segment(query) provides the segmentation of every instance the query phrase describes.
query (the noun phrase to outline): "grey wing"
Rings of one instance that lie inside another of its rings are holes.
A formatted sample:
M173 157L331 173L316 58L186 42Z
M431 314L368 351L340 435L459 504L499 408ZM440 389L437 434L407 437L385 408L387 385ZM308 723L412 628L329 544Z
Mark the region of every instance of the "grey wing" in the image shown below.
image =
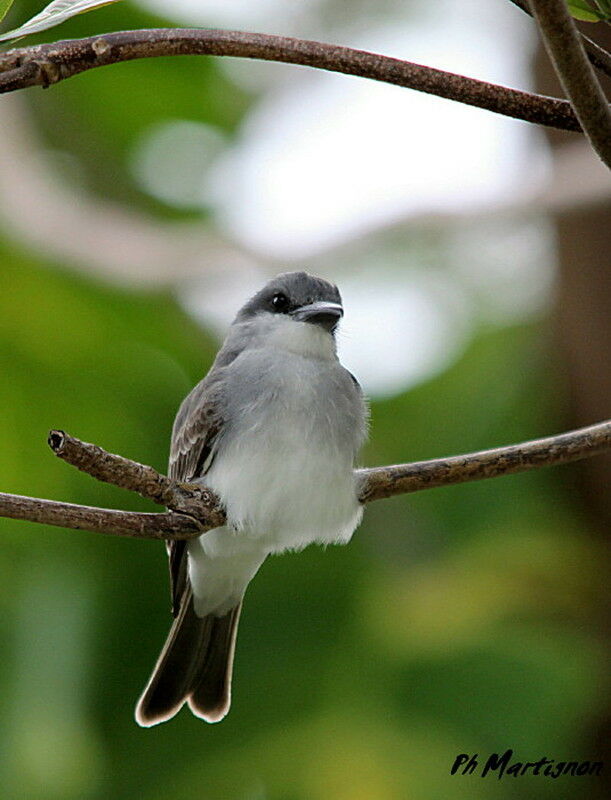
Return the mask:
M354 393L353 395L355 402L351 404L352 412L346 415L347 419L352 416L351 430L356 434L356 439L355 460L360 449L364 443L367 437L370 411L368 402L358 381L354 375L344 368L351 381L350 385Z
M179 481L187 482L203 476L209 468L214 458L216 446L223 421L220 413L219 392L219 383L211 373L196 386L183 402L176 417L173 428L169 464L169 477ZM172 606L172 612L175 618L179 611L183 594L187 587L187 560L186 541L174 541L167 542L169 560Z

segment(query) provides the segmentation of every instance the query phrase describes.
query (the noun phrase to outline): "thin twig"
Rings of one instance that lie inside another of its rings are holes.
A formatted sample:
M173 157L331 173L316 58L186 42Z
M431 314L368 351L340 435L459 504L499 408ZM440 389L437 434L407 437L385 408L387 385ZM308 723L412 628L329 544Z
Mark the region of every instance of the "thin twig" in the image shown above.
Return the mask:
M90 69L125 61L151 57L185 55L208 55L242 57L297 64L376 80L424 92L529 122L571 131L580 131L580 125L568 101L512 89L414 63L355 49L317 42L264 34L221 30L189 29L150 29L103 34L84 39L64 41L11 50L0 55L0 93L37 85L46 86Z
M559 79L570 101L583 130L595 151L606 165L611 169L611 109L584 50L576 27L564 0L529 0L531 9L540 29L546 49L553 63Z
M580 32L579 35L585 51L591 63L602 72L611 77L611 54L597 43L584 34ZM532 17L533 15L528 5L527 0L510 0L513 4Z
M151 467L108 452L97 446L80 440L62 431L52 430L49 434L48 443L55 454L73 466L97 479L137 493L146 498L175 512L187 514L198 520L199 524L209 528L224 524L225 519L224 511L220 503L209 489L198 484L179 483L159 473Z
M0 517L3 517L92 532L103 533L116 536L152 539L187 539L199 535L207 529L191 517L181 514L169 513L141 513L117 510L111 510L10 494L0 493Z
M191 484L179 484L158 473L152 468L110 453L58 431L52 431L49 438L50 446L59 457L100 480L134 491L159 503L173 504L184 513L150 514L110 510L0 493L0 516L114 535L156 539L187 539L224 524L226 518L218 499L205 488ZM567 463L590 457L611 449L611 420L571 432L517 445L452 457L400 465L359 470L355 471L359 500L363 504L395 495L521 472L536 468Z

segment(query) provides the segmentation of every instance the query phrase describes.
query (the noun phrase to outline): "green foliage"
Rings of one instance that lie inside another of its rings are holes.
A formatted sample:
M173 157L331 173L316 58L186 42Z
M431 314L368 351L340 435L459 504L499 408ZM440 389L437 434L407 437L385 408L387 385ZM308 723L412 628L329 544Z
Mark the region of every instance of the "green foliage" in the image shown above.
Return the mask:
M4 18L13 4L14 0L0 0L0 22Z
M593 0L593 3L586 0L567 0L567 5L572 16L576 19L588 22L611 21L611 4L606 0Z
M0 34L0 42L24 37L34 33L45 31L62 23L74 16L117 2L119 0L54 0L38 14L16 29ZM2 3L0 0L0 21L13 3L4 1L6 7L2 14Z
M597 719L603 660L594 619L603 601L602 557L581 515L572 485L578 465L426 492L371 504L351 545L269 559L248 592L238 643L233 710L222 724L210 727L183 712L173 722L147 731L137 728L131 713L170 625L167 568L164 546L0 519L0 637L2 641L0 719L2 797L44 800L175 800L194 797L210 800L437 800L510 800L559 797L558 783L532 778L512 782L449 777L455 754L513 749L524 758L596 756L584 743ZM169 291L122 290L92 282L11 244L8 231L0 249L0 490L108 507L159 510L142 499L92 480L53 457L44 442L54 426L164 470L173 416L181 399L210 366L217 344L184 313ZM185 216L144 195L131 176L130 159L151 126L181 118L214 126L230 140L254 98L234 85L216 61L191 57L132 62L73 78L46 92L34 90L22 94L45 152L66 180L81 183L97 198L164 218ZM442 374L407 393L373 404L371 441L363 460L372 465L452 454L553 433L565 428L563 391L546 323L480 330L464 356ZM99 13L103 30L164 26L168 21L123 2ZM91 20L76 16L65 23L62 36L91 35ZM567 800L590 795L586 779L563 782L560 793ZM37 12L38 2L24 0L18 11Z
M277 557L267 562L248 593L239 641L232 714L219 726L207 726L186 713L160 728L143 731L134 724L131 713L170 622L164 547L1 520L0 593L2 633L15 655L1 662L0 737L11 745L0 779L9 796L48 798L139 798L158 800L205 795L206 800L251 797L302 799L448 797L459 800L554 796L555 784L525 778L519 785L450 778L448 769L457 753L513 748L527 758L582 753L579 742L595 712L603 658L588 620L604 581L596 549L585 534L555 471L465 485L373 504L351 546ZM172 419L180 399L209 366L216 345L185 316L167 293L124 291L100 286L5 247L0 253L0 441L0 484L5 490L103 506L152 509L146 502L82 475L51 456L44 442L49 427L60 427L163 470ZM369 463L421 458L518 440L560 429L550 397L562 396L540 325L482 332L462 359L444 374L404 395L374 404ZM582 782L562 788L568 799L584 789Z
M29 103L46 146L59 155L58 166L70 179L75 177L89 189L105 197L165 217L189 218L206 214L181 211L163 205L143 192L132 176L131 161L142 139L155 124L176 120L186 120L210 125L225 136L233 136L249 104L250 98L227 78L217 62L208 58L188 56L177 58L159 58L128 62L108 69L94 70L54 86L53 92L33 92L23 98ZM126 4L118 4L104 12L105 30L164 27L169 21ZM75 17L67 22L64 29L67 38L76 38L91 34L90 22L83 17Z

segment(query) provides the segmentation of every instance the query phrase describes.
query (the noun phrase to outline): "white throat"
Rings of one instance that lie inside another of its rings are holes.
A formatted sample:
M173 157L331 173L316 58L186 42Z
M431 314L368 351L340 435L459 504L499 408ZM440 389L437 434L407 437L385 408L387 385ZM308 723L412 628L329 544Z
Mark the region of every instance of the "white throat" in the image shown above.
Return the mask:
M296 321L284 315L262 315L257 319L256 326L263 342L267 346L290 352L305 357L327 360L337 359L335 342L333 336L317 324Z

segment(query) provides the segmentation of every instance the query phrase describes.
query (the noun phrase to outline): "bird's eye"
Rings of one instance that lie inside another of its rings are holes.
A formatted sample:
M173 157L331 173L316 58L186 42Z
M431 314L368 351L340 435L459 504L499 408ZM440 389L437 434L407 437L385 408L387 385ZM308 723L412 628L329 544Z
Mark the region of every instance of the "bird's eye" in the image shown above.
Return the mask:
M271 300L271 304L274 311L279 313L283 313L287 311L289 307L289 300L287 296L283 293L276 293Z

